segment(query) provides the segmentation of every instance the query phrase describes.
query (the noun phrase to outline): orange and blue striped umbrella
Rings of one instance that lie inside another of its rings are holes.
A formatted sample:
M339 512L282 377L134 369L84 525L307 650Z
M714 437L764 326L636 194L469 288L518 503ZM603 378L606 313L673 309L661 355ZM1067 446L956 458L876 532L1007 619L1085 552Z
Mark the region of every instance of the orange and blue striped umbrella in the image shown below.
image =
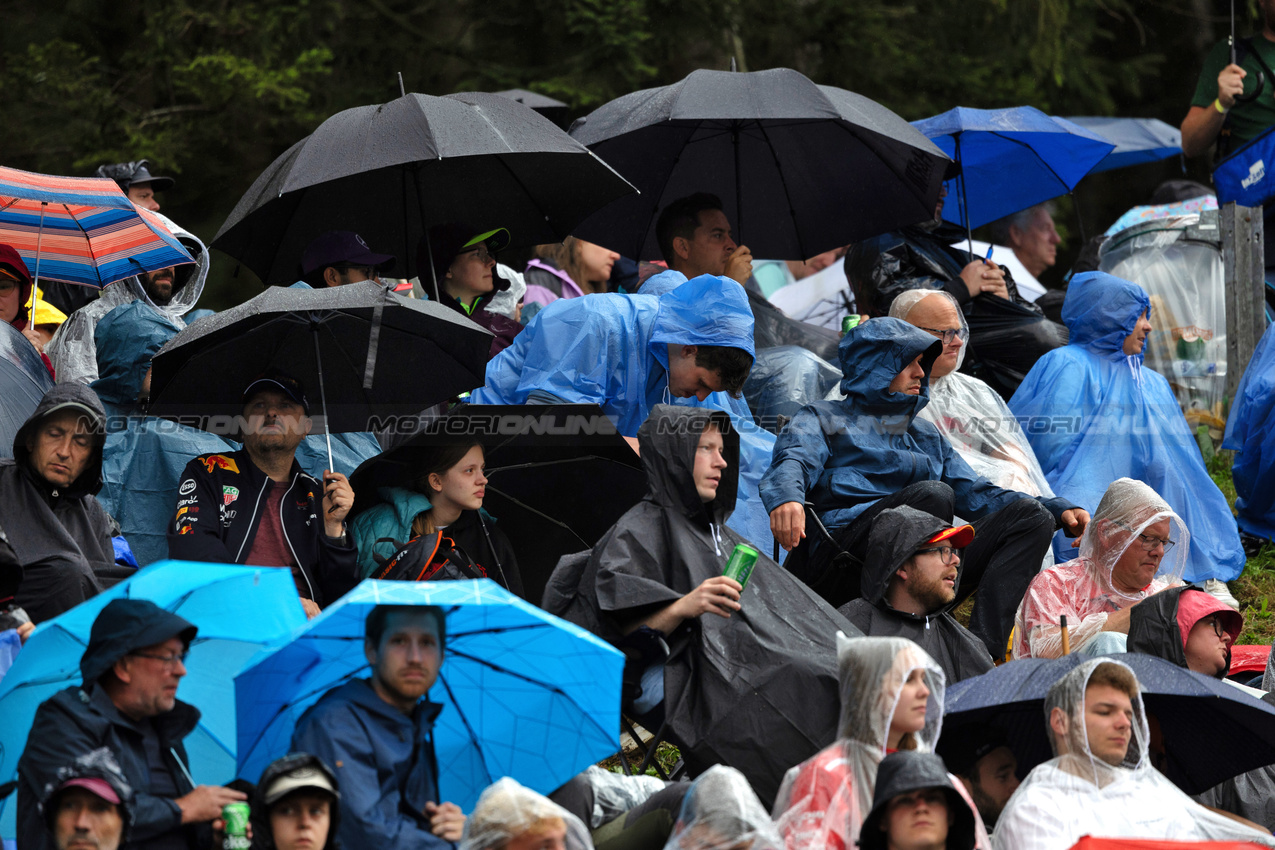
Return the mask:
M192 258L156 216L132 203L112 179L53 176L0 167L0 243L10 244L19 252L32 274L42 279L100 287L141 273L193 262Z

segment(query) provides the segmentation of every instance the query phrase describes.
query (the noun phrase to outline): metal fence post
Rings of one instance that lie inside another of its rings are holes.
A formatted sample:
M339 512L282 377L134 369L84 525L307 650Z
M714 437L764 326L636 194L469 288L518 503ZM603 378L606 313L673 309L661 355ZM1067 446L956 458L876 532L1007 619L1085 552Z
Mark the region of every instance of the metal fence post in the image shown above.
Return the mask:
M1227 344L1226 398L1232 401L1244 371L1265 329L1264 274L1264 235L1262 209L1258 207L1244 207L1228 202L1222 208L1220 217L1224 268Z

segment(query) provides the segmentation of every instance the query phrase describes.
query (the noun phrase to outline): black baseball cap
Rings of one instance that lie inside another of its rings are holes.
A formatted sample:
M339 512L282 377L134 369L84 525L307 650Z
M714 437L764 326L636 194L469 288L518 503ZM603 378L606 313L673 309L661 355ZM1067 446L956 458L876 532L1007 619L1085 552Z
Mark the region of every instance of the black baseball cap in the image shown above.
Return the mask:
M388 270L394 266L396 259L393 255L385 255L372 252L364 239L357 233L350 231L328 231L311 241L302 254L302 273L307 276L318 269L340 264L374 267L382 271Z
M254 379L245 389L242 396L242 403L246 403L255 392L264 389L280 391L302 406L307 416L311 410L302 385L298 379L281 371L271 369Z

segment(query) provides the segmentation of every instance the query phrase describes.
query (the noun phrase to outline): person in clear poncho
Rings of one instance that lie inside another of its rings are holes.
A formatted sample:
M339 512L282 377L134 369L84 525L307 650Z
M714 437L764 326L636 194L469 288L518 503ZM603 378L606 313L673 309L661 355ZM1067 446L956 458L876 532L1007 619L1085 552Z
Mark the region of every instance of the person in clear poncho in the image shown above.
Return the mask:
M1017 421L1000 395L982 380L959 371L965 359L970 328L955 299L943 290L905 290L890 305L889 316L901 319L930 333L945 342L943 351L930 369L929 402L917 415L932 422L973 470L1000 487L1036 496L1050 497L1054 495L1027 439Z
M1063 676L1051 689L1045 700L1045 714L1056 758L1035 767L1009 801L997 824L995 843L996 850L1068 850L1084 835L1106 838L1164 839L1190 841L1251 841L1275 847L1273 837L1203 808L1191 799L1151 765L1148 756L1150 734L1136 676L1125 664L1107 658L1087 661Z
M1142 600L1180 581L1192 539L1182 520L1153 489L1141 482L1121 477L1108 486L1095 515L1080 540L1078 557L1041 572L1031 583L1016 616L1012 648L1013 658L1037 657L1054 658L1063 655L1060 617L1066 615L1071 650L1096 655L1125 652L1131 608Z
M506 776L488 787L482 794L466 822L458 850L594 850L589 832L578 818L547 798L523 786L513 779Z
M788 850L854 850L864 818L871 811L878 766L887 753L901 749L932 751L941 731L945 678L940 666L916 644L904 638L846 637L838 634L838 657L842 704L837 741L807 761L789 770L776 798L773 816ZM990 843L980 819L977 823L977 847L986 848Z
M711 768L696 779L683 801L679 817L663 850L783 850L783 841L773 821L762 805L744 775L735 769L724 765L718 765Z

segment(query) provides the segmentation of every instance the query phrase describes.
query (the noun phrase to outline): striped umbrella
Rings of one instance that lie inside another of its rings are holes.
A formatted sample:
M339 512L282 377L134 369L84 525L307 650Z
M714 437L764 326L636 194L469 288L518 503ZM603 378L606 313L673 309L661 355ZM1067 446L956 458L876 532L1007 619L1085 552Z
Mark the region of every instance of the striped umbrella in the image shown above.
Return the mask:
M193 262L188 253L155 215L133 204L112 179L53 176L0 167L0 242L14 246L37 278L99 287L142 273Z

